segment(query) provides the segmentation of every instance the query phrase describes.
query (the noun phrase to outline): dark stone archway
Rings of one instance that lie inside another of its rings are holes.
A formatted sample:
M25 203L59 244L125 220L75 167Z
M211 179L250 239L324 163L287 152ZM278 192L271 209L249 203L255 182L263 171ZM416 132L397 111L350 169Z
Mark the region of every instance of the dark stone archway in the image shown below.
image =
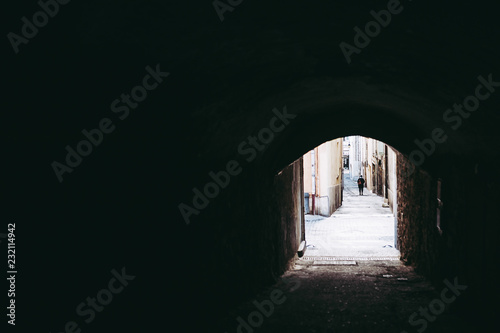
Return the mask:
M35 309L46 308L62 314L57 318L36 314L38 327L55 330L74 316L74 305L99 290L110 269L126 266L137 278L137 285L110 316L92 324L99 328L146 330L164 322L167 303L177 306L170 320L198 317L198 325L269 283L286 269L292 256L278 207L283 201L275 175L309 149L329 139L357 133L386 142L408 156L416 147L414 140L429 138L434 129L442 126L449 138L421 165L431 179L442 177L449 237L447 243L429 249L420 245L416 251L442 254L435 275L426 264L423 269L436 278L458 272L476 286L473 301L483 305L494 277L487 266L494 258L498 228L495 211L498 180L489 181L498 152L498 92L494 92L454 131L443 119L443 113L475 92L479 75L500 80L498 40L500 32L494 4L472 5L455 1L438 3L402 2L404 10L347 64L339 43L353 43L355 25L361 27L373 19L369 11L386 9L387 3L336 1L332 2L244 1L220 21L211 3L148 1L71 2L61 7L56 17L15 54L6 40L8 70L6 95L9 103L4 134L12 143L6 150L9 201L7 217L25 225L25 288L20 297ZM253 161L241 164L243 171L187 226L177 206L193 199L192 189L210 182L209 172L223 170L232 159L242 160L237 150L240 143L270 124L274 108L285 108L296 116ZM73 147L84 138L80 131L97 128L101 119L109 118L117 128L60 183L50 163L65 160L67 144ZM110 103L143 82L147 66L156 67L171 74L121 121ZM36 10L14 3L7 22L12 32L20 33L23 15L30 17Z

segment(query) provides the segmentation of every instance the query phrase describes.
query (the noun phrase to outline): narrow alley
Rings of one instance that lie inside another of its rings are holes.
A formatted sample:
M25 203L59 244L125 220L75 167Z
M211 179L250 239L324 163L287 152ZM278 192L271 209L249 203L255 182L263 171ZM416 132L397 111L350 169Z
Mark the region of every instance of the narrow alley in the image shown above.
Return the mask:
M358 193L358 188L356 182L346 177L344 183L344 199L341 207L336 210L333 215L327 218L319 215L306 215L306 224L307 246L306 257L319 257L323 256L342 257L375 257L393 259L399 259L399 252L394 248L395 226L394 216L388 207L383 207L383 198L372 193L365 189L362 197Z

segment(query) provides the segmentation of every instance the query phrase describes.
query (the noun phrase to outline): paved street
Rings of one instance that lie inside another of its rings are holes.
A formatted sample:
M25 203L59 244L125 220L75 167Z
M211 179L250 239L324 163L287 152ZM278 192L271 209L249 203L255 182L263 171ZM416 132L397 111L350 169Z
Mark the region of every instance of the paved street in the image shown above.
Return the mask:
M343 205L328 218L316 215L306 215L306 241L308 245L305 256L320 256L353 257L357 258L366 257L384 257L399 258L399 252L394 247L394 217L390 209L382 206L383 198L371 193L365 187L363 196L359 195L357 184L346 177L345 182Z

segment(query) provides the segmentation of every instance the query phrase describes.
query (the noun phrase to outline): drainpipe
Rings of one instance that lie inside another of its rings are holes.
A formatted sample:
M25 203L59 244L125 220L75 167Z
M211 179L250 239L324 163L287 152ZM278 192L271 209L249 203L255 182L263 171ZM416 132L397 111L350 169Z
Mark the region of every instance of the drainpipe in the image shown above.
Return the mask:
M312 194L311 192L312 198L312 202L311 213L312 215L316 215L315 206L316 187L315 178L315 160L316 156L314 148L311 152L311 161L312 165L311 166L312 170L311 175L312 173Z

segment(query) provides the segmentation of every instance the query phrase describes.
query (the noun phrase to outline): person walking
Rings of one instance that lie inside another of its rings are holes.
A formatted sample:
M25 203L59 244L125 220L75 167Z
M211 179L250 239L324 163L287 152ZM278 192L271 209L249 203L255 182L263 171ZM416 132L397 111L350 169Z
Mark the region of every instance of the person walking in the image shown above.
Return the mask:
M363 191L365 180L364 180L362 175L361 174L357 181L359 191L359 195L363 195Z

